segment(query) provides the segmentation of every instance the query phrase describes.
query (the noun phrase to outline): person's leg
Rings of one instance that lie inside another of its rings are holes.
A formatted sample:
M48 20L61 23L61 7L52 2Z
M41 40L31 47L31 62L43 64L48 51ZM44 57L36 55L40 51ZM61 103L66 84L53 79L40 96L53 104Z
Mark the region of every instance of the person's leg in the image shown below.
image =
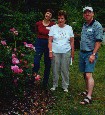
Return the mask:
M92 93L94 85L94 80L92 76L92 72L94 72L95 65L98 57L97 53L94 61L95 62L91 63L89 62L89 58L92 53L93 52L90 52L86 54L85 63L86 63L85 66L85 73L86 87L88 92L87 96L91 98Z
M86 77L85 75L87 86L87 92L88 92L86 97L85 97L83 101L80 102L80 104L84 104L82 105L91 103L91 99L94 86L94 80L92 76L92 73L86 73Z
M61 61L60 63L61 58L61 54L59 54L53 53L53 57L54 56L52 60L52 65L53 79L53 88L54 88L58 87L59 73L60 69L60 65ZM51 89L52 89L52 88L51 87Z
M85 75L86 77L85 70L85 63L86 65L85 60L85 56L86 56L84 52L80 52L79 55L79 69L83 74L83 75L86 85L85 91L82 92L78 94L82 96L86 96L87 94L87 83L86 79Z
M34 58L34 64L33 71L33 75L37 74L39 70L40 66L40 62L43 52L42 41L40 39L36 39L35 48L36 50Z
M83 71L83 75L86 85L85 92L87 93L88 88L88 84L86 78L86 73L89 73L90 71L90 73L94 71L94 68L96 61L95 59L94 63L90 63L89 60L89 56L90 56L92 52L86 53L80 52L79 59L79 68L82 73ZM81 94L83 94L82 92ZM96 58L97 60L97 57Z
M94 84L94 80L92 76L92 73L86 73L86 78L87 88L88 92L87 97L90 97L91 98L93 90Z
M85 82L85 86L86 84L85 88L86 89L82 92L77 95L83 96L87 96L88 92L88 86L87 81L85 77L85 74L83 74Z
M86 79L86 73L83 74L86 86L84 87L86 87L85 90L86 95L87 95L88 89L88 83Z
M83 104L87 104L91 103L91 99L94 86L94 80L92 76L92 73L94 70L96 62L98 56L96 55L95 61L92 63L89 62L89 56L90 56L92 52L90 52L86 54L85 63L85 78L86 82L87 94L85 99L84 97L84 100L79 103Z
M44 61L45 67L44 72L43 85L45 87L47 87L48 83L49 75L50 75L51 61L49 57L49 50L47 46L49 45L47 45L44 51Z
M69 81L69 70L70 62L70 58L71 52L70 51L64 54L62 54L61 63L61 69L62 83L62 88L65 89L63 90L68 89Z

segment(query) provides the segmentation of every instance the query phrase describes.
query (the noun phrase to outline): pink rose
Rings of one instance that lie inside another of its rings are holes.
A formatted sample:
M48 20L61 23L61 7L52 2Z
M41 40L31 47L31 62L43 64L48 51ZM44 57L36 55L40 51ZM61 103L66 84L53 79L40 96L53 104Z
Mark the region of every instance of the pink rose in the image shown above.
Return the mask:
M30 44L25 45L30 48L33 48L33 46L34 45Z
M22 69L18 69L18 73L22 73L24 71Z
M1 66L0 64L0 68L3 68L2 64Z
M31 64L32 67L34 67L34 64Z
M4 68L4 63L3 61L0 65L0 68Z
M18 35L18 31L14 28L11 28L10 31L11 32L15 35Z
M35 47L31 44L27 44L29 43L24 42L25 47L27 47L35 50Z
M21 70L16 64L15 66L11 66L11 68L13 72L18 74L23 72L22 68Z
M24 42L23 41L24 45L28 44L25 42Z
M13 31L14 35L18 35L18 31L14 31L14 33Z
M12 58L15 58L16 56L16 54L12 54Z
M19 60L16 58L12 58L12 63L15 64L19 64Z
M16 31L16 30L14 27L9 30L12 32Z
M15 51L18 49L14 48L14 52Z
M11 66L11 68L14 73L18 73L18 70L19 68L16 64L15 66Z
M3 45L7 45L6 42L7 41L1 41L2 46Z
M35 78L35 80L39 81L41 77L39 76L41 75L37 75Z

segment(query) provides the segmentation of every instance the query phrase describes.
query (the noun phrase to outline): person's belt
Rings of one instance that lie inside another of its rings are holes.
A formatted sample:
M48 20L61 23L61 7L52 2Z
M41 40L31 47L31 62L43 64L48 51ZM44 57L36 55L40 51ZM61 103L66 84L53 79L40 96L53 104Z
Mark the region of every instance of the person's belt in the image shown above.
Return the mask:
M94 50L88 51L84 50L80 50L80 51L85 53L88 52L92 52Z

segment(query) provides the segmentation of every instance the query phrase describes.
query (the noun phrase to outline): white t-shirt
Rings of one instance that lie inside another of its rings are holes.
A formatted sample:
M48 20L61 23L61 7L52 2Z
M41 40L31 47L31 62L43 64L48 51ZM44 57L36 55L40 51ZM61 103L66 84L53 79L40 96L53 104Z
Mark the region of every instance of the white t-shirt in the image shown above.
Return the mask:
M67 25L66 25L62 28L58 26L58 24L57 24L55 26L54 24L51 28L50 27L49 36L53 36L52 49L53 52L56 53L64 53L68 52L71 48L70 43L70 38L73 37L74 37L73 31L71 26Z

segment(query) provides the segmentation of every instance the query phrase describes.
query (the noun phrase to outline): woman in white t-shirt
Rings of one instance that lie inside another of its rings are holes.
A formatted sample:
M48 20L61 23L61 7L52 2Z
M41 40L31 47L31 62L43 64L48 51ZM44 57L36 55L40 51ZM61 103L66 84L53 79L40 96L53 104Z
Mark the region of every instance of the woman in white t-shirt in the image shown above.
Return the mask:
M68 92L69 78L69 72L70 58L74 59L74 36L73 32L72 27L66 24L67 19L67 15L65 11L61 10L58 13L58 24L54 25L50 28L49 35L49 45L48 43L49 51L49 55L50 59L52 59L53 78L53 88L52 86L51 90L55 90L58 86L59 74L60 73L62 77L62 87L65 92Z

